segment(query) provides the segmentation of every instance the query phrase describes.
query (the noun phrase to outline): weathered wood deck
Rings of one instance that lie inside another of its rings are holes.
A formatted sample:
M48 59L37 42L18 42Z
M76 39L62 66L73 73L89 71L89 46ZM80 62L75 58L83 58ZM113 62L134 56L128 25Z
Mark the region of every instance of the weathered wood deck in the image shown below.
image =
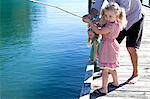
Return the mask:
M93 91L101 87L101 77L97 78L92 81L90 86L91 88L89 96L84 97L81 99L88 99L87 97L91 96L90 97L90 99L150 99L150 8L144 7L143 8L145 14L144 25L144 27L142 41L142 43L140 49L138 50L139 58L139 79L137 83L133 84L127 84L123 83L132 75L132 66L130 58L125 46L125 39L121 44L121 53L120 62L121 66L118 69L118 76L120 84L120 87L118 88L113 88L109 87L109 93L105 96L101 96L101 94L93 93ZM113 81L112 80L110 76L109 78L109 82ZM87 90L89 89L84 89Z

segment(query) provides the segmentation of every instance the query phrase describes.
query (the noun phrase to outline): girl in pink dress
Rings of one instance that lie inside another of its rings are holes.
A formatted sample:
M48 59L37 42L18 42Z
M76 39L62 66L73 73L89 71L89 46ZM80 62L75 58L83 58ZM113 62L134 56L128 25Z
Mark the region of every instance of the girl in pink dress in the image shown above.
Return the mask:
M116 40L116 39L119 34L121 29L124 25L126 22L125 10L122 7L121 9L117 3L110 3L102 10L101 15L105 22L106 22L104 26L99 29L93 23L89 18L83 18L83 21L89 24L92 29L96 34L100 34L102 35L101 44L101 48L98 54L98 59L100 68L102 68L102 88L100 90L101 93L107 94L108 90L108 74L110 73L112 75L113 81L111 84L115 86L119 86L117 74L116 69L119 65L119 44Z

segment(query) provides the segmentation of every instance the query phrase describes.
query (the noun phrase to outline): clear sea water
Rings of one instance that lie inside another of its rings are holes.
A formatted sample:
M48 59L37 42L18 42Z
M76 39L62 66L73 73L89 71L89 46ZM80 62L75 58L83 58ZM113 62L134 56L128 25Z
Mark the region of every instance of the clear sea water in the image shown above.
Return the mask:
M28 0L0 0L0 99L76 99L79 97L84 78L85 73L85 69L88 59L89 49L87 46L87 25L79 18L50 7L46 7L35 3L33 3ZM83 0L70 0L72 1L64 0L40 0L49 4L58 6L68 10L81 16L87 13L87 1Z

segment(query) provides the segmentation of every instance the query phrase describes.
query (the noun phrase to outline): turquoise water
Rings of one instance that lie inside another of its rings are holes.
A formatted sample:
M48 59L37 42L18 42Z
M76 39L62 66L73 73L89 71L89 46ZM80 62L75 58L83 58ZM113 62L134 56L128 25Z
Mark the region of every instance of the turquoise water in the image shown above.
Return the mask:
M81 19L68 14L58 10L54 8L47 7L24 0L0 0L0 63L0 93L1 99L75 99L79 97L85 73L85 68L88 60L88 56L89 50L87 46L87 35L86 31L87 25L83 23ZM70 11L78 14L82 16L87 13L87 2L83 0L71 0L69 3L68 0L64 0L60 2L60 0L40 0L49 4L54 4L62 7Z

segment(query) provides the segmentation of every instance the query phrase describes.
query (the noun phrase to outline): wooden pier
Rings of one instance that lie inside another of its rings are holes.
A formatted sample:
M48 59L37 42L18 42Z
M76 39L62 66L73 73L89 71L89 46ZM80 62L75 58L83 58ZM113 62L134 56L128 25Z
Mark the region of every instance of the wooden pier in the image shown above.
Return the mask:
M150 8L146 7L143 6L143 10L145 15L142 42L140 49L138 50L139 60L139 79L137 83L133 84L126 84L125 82L132 74L132 66L129 54L128 53L125 46L125 40L121 43L120 60L120 66L117 71L118 71L118 76L120 84L121 85L117 88L112 88L109 86L108 86L109 91L107 95L106 96L102 96L100 93L96 93L94 92L95 90L100 88L102 84L101 83L101 76L94 78L93 68L91 67L94 65L90 65L90 70L88 67L87 71L88 73L87 73L85 78L84 87L82 90L80 99L150 99ZM109 78L109 82L113 81L112 80L110 76ZM89 79L86 77L90 76ZM91 76L89 73L92 73Z

